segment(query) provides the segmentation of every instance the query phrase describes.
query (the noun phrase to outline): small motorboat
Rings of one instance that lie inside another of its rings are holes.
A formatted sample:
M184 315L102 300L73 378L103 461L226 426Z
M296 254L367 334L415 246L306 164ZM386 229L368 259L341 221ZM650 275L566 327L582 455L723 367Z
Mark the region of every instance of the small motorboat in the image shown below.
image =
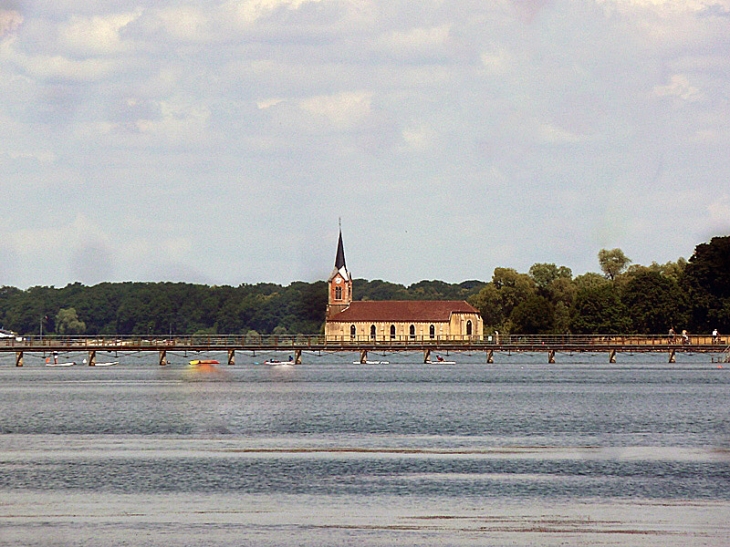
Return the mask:
M113 362L100 362L102 363L97 362L94 366L99 367L108 367L117 365L120 363L117 361Z
M191 360L189 363L190 366L201 366L218 365L220 361L216 360Z
M376 365L387 365L391 363L388 361L384 361L366 360L365 362L355 361L353 361L353 364L357 364Z
M437 356L437 357L436 361L428 360L424 363L428 364L447 365L455 365L456 363L455 361L447 360L440 356Z
M60 362L62 363L46 361L45 366L52 367L68 367L76 365L76 362Z
M294 360L290 357L291 358L287 361L282 361L274 359L265 360L263 364L271 366L293 366L294 364Z

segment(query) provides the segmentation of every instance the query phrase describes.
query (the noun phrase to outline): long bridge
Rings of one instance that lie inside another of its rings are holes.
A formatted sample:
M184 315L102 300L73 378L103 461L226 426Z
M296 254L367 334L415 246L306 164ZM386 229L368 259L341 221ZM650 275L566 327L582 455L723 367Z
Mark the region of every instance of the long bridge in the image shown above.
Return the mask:
M366 364L369 352L422 352L424 364L430 362L432 352L446 353L453 352L485 353L485 363L493 363L495 353L545 353L548 363L555 363L557 353L606 353L610 363L615 363L618 353L666 353L669 363L675 363L677 353L718 353L718 362L730 362L730 347L727 336L716 337L700 335L680 336L652 335L501 335L495 334L484 340L417 337L383 340L329 337L314 335L300 335L292 336L249 334L245 335L139 336L30 336L0 339L0 353L15 353L15 366L22 367L25 353L43 353L41 354L83 352L88 354L87 365L95 366L97 352L157 352L159 366L168 365L167 352L227 352L227 365L235 365L235 352L290 352L296 364L301 364L303 352L359 352L359 362Z

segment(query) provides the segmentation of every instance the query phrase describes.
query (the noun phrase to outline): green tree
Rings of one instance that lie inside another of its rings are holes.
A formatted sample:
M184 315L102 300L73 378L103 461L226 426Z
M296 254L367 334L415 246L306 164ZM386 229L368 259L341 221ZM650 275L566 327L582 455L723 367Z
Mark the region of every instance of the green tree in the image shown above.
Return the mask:
M571 332L581 334L614 334L630 332L631 324L626 307L621 300L618 289L612 284L605 284L594 288L579 290L571 314Z
M554 315L554 307L550 301L546 298L536 294L529 296L515 307L511 313L510 318L512 325L512 332L524 334L542 334L553 332Z
M694 253L687 263L679 284L688 292L691 305L691 318L693 330L709 332L712 328L718 328L722 332L730 332L730 236L713 237L709 243L704 243L697 246Z
M86 329L86 324L82 321L79 320L76 310L73 308L62 309L61 308L58 313L55 320L57 333L63 335L76 335L85 333Z
M644 334L659 334L667 332L670 327L679 328L686 326L688 318L686 294L680 288L677 282L656 272L648 269L632 276L623 289L622 294L622 300L626 307L631 320L633 332Z
M620 248L617 248L609 250L603 249L599 250L598 257L600 267L607 279L614 280L619 275L625 271L631 261L623 252Z

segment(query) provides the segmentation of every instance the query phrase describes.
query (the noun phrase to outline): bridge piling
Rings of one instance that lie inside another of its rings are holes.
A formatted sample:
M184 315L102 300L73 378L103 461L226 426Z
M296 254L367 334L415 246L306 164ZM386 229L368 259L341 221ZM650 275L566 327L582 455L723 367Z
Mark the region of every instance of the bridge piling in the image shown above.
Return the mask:
M611 349L609 353L609 363L613 364L616 363L616 351L615 349Z
M302 363L302 350L300 349L296 349L294 355L294 364L297 365L301 365Z
M486 356L486 360L487 364L493 364L494 362L493 356L494 350L491 350L491 349L487 351Z
M21 351L17 351L16 353L15 366L18 367L23 367L23 352Z
M556 351L554 350L550 350L548 353L548 363L551 364L555 364L555 357Z
M423 363L426 364L430 362L431 355L431 351L430 349L426 349L425 348L424 353Z
M360 364L366 364L367 360L367 350L361 350L360 353Z
M671 349L669 353L669 358L668 362L671 363L669 364L676 363L676 353L675 349Z
M88 353L88 366L92 366L92 367L96 365L96 351L91 349Z
M166 358L166 350L160 350L159 353L159 365L161 366L165 366L169 363L168 362Z
M235 365L235 350L228 350L227 363L230 366Z

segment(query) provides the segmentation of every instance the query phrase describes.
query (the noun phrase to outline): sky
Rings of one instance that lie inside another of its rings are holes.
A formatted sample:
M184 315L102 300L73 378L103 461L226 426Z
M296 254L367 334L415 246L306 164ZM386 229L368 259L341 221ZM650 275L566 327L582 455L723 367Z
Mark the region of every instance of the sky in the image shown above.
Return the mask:
M696 245L730 233L730 0L153 0L0 0L0 284L21 287L114 281L183 281L216 285L325 279L333 269L340 218L348 267L355 277L409 284L428 278L455 283L470 279L490 280L495 266L526 271L538 261L568 266L577 274L598 270L597 251L619 247L638 265L690 257Z

